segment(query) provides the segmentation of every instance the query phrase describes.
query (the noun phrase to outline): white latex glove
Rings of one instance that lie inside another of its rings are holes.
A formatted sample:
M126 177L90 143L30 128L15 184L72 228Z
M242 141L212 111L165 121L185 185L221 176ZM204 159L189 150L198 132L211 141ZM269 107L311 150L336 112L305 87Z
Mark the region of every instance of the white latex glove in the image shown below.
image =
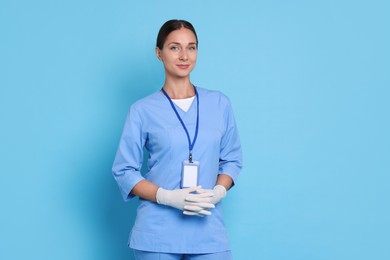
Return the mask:
M215 204L211 203L212 198L214 195L212 192L200 189L198 189L196 194L189 194L191 195L186 198L186 204L184 208L183 214L188 215L194 215L198 216L211 215L211 212L206 209L208 209L215 208ZM203 192L198 192L201 191Z
M226 197L227 192L225 187L221 185L216 185L213 190L207 189L197 189L198 195L207 194L207 195L211 193L213 194L209 201L210 202L214 205L215 205L221 201L222 199ZM200 211L198 212L195 210L186 210L182 213L188 215L197 215L199 216ZM207 214L208 215L211 215L211 211L210 214ZM206 215L206 214L202 214L202 215Z
M221 201L222 199L226 197L227 193L227 191L225 187L221 185L216 185L212 191L214 195L211 199L211 203L213 203L215 205Z
M167 190L160 187L157 192L156 197L157 203L160 204L170 206L176 208L180 210L186 210L190 214L183 213L187 215L196 215L190 213L196 211L196 214L206 215L210 215L211 213L204 209L209 208L215 208L214 204L210 203L210 199L213 194L208 192L205 192L193 194L191 193L196 191L201 190L201 186L197 186L199 187L181 189L171 190Z

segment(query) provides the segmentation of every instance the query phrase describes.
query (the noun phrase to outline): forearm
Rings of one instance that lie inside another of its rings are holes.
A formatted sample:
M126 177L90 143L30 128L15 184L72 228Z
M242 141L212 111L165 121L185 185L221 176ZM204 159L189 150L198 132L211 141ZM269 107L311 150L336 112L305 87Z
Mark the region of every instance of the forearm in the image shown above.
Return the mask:
M172 207L183 211L183 214L190 215L199 215L197 216L212 215L208 209L216 207L210 202L210 198L214 195L211 193L204 193L200 194L194 193L201 188L200 186L191 188L180 189L172 190L166 190L157 186L151 182L144 180L139 181L131 191L132 194L140 197L144 199L156 202L163 205Z
M156 197L157 191L159 188L159 187L152 183L146 180L141 180L141 181L137 183L131 191L132 194L140 197L141 198L156 202Z
M217 182L216 185L220 185L224 186L226 190L229 190L233 184L233 180L232 179L229 175L225 174L219 174L217 178Z
M141 198L156 202L156 197L157 191L159 188L158 186L150 182L145 180L141 180L141 181L137 183L131 191L133 195L141 197ZM217 178L217 180L216 185L220 185L224 186L226 190L229 190L233 183L233 181L231 177L226 174L219 174Z

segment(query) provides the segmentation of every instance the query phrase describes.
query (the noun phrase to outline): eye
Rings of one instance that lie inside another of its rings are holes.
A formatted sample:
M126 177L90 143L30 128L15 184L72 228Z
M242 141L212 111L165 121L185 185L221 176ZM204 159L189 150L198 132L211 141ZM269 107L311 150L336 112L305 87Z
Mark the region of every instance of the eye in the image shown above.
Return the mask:
M169 50L178 51L179 49L179 47L177 46L173 46L169 48L171 49Z
M195 51L196 49L196 47L194 46L192 46L190 47L189 48L190 51Z

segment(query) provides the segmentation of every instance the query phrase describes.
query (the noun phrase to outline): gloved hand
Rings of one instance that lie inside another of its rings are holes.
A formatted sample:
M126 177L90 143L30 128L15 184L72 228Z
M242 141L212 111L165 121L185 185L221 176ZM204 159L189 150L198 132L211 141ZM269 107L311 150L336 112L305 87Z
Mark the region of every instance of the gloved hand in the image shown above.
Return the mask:
M211 199L211 203L213 203L215 205L221 201L222 199L226 197L227 193L227 191L225 187L221 185L216 185L212 191L214 195Z
M221 185L216 185L213 190L207 189L199 189L195 191L199 193L197 194L200 195L205 194L205 196L211 193L214 196L209 197L209 202L215 205L221 201L222 199L226 197L227 192L225 187ZM190 215L199 215L198 213L202 212L200 211L196 211L197 208L187 208L192 210L187 210L186 206L185 208L186 209L183 213L183 214ZM210 214L207 214L208 215L211 215L211 211ZM206 215L206 214L202 214L202 215Z
M167 190L160 187L157 192L156 197L157 203L160 204L170 206L182 210L186 211L185 215L197 215L195 214L206 215L210 215L211 213L205 209L216 207L211 202L210 204L210 200L213 194L209 192L206 192L191 194L196 191L201 190L201 186L197 186L199 187L181 189L171 190ZM196 214L191 213L196 212Z
M212 192L201 189L198 189L196 194L189 194L191 195L186 198L186 204L184 208L183 214L188 215L194 215L198 216L211 215L211 212L206 209L215 208L215 204L211 203L212 198L214 195ZM198 192L201 191L203 192Z

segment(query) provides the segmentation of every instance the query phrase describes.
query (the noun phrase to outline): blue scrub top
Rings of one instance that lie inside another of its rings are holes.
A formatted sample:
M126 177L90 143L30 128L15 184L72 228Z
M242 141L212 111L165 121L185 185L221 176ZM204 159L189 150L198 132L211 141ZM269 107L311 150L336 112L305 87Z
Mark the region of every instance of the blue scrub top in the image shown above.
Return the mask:
M188 157L189 148L186 134L180 122L176 116L168 100L160 90L134 103L131 107L127 117L113 166L113 175L119 186L122 195L125 201L135 197L130 192L139 181L145 179L165 189L171 190L180 189L182 164ZM230 247L222 215L221 203L217 204L211 216L200 217L183 215L182 211L147 200L139 199L139 203L136 220L130 235L129 242L130 247L139 250L170 253L212 253L230 250ZM218 174L226 174L232 177L234 184L242 167L242 156L240 142L230 102L226 96L217 91L211 91L197 87L199 98L199 132L193 151L193 159L200 162L198 182L204 189L211 189L215 186ZM189 110L185 112L175 105L177 110L188 130L192 141L195 132L197 109L195 100ZM147 171L143 177L141 173L144 147L148 152Z

